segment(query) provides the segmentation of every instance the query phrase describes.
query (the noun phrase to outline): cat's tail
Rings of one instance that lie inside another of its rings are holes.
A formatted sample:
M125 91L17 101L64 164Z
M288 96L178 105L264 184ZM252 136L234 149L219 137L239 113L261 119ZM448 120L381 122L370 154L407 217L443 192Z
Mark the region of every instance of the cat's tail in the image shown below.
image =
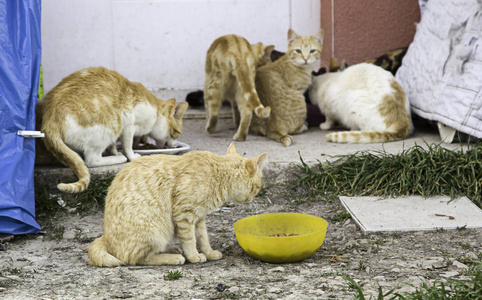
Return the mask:
M89 264L99 267L116 267L124 264L121 261L109 253L108 253L106 245L104 239L104 235L103 237L98 238L87 248L89 257Z
M42 131L46 133L44 140L45 145L50 152L61 162L72 169L78 178L78 181L73 183L58 183L57 188L63 192L72 193L78 193L84 191L88 186L90 182L90 176L89 171L82 158L74 151L67 146L59 135L54 132L56 131L42 129ZM48 133L52 131L52 135Z
M271 110L270 106L266 107L261 103L255 87L254 79L250 77L250 73L247 69L244 64L234 62L234 69L236 73L236 76L240 85L243 96L248 106L253 108L253 110L258 117L263 118L269 118Z
M380 143L401 140L407 137L411 132L410 127L405 127L400 130L394 131L345 131L330 133L326 135L326 140L330 142L341 143Z

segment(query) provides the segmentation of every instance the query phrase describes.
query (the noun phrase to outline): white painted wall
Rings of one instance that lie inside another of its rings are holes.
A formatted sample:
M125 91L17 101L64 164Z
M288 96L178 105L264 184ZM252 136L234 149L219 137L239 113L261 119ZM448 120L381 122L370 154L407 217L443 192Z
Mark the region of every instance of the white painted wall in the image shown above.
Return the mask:
M286 51L286 38L288 29L293 28L298 34L314 34L320 26L320 0L153 0L149 1L137 0L42 0L42 57L44 77L44 87L47 92L64 77L84 67L101 66L116 70L132 81L141 82L150 90L167 89L195 89L202 88L204 79L204 63L207 50L212 42L221 35L234 33L245 37L252 43L261 42L275 45L277 50Z

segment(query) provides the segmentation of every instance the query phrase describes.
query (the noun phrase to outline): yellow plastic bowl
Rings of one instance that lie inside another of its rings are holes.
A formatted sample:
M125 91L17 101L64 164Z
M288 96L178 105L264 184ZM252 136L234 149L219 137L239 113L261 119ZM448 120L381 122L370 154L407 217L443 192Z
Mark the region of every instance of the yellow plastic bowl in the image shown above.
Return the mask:
M309 257L319 249L325 238L328 225L328 222L322 218L312 215L296 213L270 213L251 216L236 221L233 226L238 243L244 250L249 255L254 258L265 262L276 263L285 263L301 261Z

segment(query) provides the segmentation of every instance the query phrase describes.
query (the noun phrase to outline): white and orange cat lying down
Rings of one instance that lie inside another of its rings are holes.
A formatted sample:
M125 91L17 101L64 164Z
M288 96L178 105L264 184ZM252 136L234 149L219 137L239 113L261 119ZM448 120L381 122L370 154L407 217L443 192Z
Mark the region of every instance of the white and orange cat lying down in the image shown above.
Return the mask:
M392 74L381 67L366 63L361 63L347 68L340 72L331 72L316 77L309 91L310 100L313 104L317 104L321 111L326 116L326 121L319 126L323 130L329 130L337 123L351 130L326 134L326 141L341 143L376 143L400 140L407 138L413 132L413 125L411 120L410 105L405 93Z
M113 267L123 265L175 265L182 264L187 260L192 263L197 263L221 259L222 253L212 249L209 242L205 219L208 213L221 206L229 199L242 204L251 202L254 196L258 194L262 186L262 169L267 157L266 152L253 158L246 158L238 154L232 142L224 156L214 154L207 151L192 151L180 156L158 154L139 158L128 164L117 174L110 187L106 198L104 218L104 235L93 242L88 248L90 264L101 267ZM180 240L182 249L171 246L176 237Z
M60 183L57 187L64 192L77 193L86 189L90 181L89 167L122 163L139 157L132 149L134 137L148 136L154 139L159 147L166 145L173 147L182 131L182 117L187 108L188 104L184 102L176 104L175 98L165 102L157 98L140 83L131 82L117 72L101 67L95 67L80 70L66 77L45 96L36 106L37 124L45 135L44 142L47 149L57 159L65 165L71 168L78 177L78 181L73 183ZM118 153L116 146L117 139L121 141L125 155ZM108 156L101 156L107 148L112 155Z

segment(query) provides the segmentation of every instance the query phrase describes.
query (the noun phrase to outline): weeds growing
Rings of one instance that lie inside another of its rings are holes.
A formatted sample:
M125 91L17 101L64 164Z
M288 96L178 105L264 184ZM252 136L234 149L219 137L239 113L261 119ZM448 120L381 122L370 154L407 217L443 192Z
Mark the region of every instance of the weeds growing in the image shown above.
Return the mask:
M163 276L168 280L175 280L179 279L182 275L181 271L177 270L174 271L170 270L169 270L167 274L167 275Z
M381 196L385 197L396 196L419 195L426 197L437 195L444 195L454 198L467 195L477 206L482 207L482 143L479 143L467 150L448 150L439 145L426 145L427 149L418 145L414 146L403 151L399 154L391 154L384 151L362 151L349 155L335 156L336 161L323 163L319 161L317 168L312 169L305 163L300 155L301 164L298 164L302 172L292 187L299 190L301 186L313 196L318 195L325 195L327 199L332 199L341 194L348 196Z

